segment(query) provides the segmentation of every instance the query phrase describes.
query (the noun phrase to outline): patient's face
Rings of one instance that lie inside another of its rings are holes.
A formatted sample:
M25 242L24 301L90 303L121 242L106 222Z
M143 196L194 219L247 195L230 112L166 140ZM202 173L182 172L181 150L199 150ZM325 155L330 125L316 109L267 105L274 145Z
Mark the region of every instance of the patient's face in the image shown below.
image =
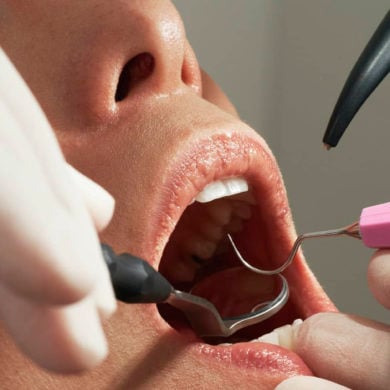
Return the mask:
M55 130L66 158L71 164L106 188L116 198L116 209L112 222L100 238L119 252L125 251L146 259L166 276L175 287L207 297L227 316L247 311L274 289L274 281L264 278L254 280L253 276L239 268L226 242L226 233L232 233L241 249L256 264L271 267L285 258L294 238L284 187L274 158L263 140L237 118L234 109L218 87L201 71L186 37L180 16L168 0L71 0L65 1L37 0L27 1L1 0L0 5L0 43L36 95ZM243 388L270 389L287 376L311 372L298 356L281 346L247 342L275 328L329 307L329 303L300 257L286 274L291 286L291 301L276 317L227 341L233 345L217 345L225 340L202 340L193 333L180 314L163 305L120 305L116 314L105 325L110 344L110 357L99 368L81 375L66 377L50 374L32 365L2 336L0 373L2 383L29 387L104 388ZM243 178L248 184L249 192L204 203L191 202L208 183L230 178ZM22 375L13 375L16 366Z

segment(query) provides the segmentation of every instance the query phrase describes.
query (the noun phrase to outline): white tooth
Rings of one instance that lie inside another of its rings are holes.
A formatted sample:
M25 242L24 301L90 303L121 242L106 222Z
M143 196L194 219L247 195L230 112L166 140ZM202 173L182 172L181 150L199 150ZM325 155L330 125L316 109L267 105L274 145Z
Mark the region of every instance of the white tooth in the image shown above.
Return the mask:
M286 348L291 349L292 333L291 335L292 330L292 326L290 325L286 325L273 330L278 334L279 338L279 345L280 345Z
M271 332L266 334L256 339L250 341L253 342L264 342L276 345L279 345L285 348L292 349L293 339L294 334L299 328L304 321L301 319L297 319L293 321L292 325L288 324L275 329Z
M292 325L287 325L274 329L274 332L277 332L279 336L279 344L283 347L287 348L291 350L292 349L293 337L293 333L297 331L297 330L303 322L301 319L295 319Z
M245 179L241 178L230 178L227 179L215 181L206 185L204 189L196 196L195 200L201 203L205 203L213 201L213 200L241 193L248 191L248 184Z
M196 196L195 200L202 203L210 202L211 201L225 196L225 187L222 181L215 181L205 186L205 188Z
M226 189L229 194L228 196L237 194L242 193L248 191L248 184L246 180L242 178L229 178L231 179L226 179L222 181L224 182Z
M292 324L293 327L299 327L299 324L300 326L303 322L303 321L302 319L296 319Z
M274 331L271 332L260 337L258 340L264 342L276 345L279 345L279 335Z
M291 345L290 349L294 350L294 343L296 339L298 331L300 327L303 322L303 320L301 319L297 319L293 322L292 326L291 339Z
M185 248L187 252L197 256L202 259L207 259L211 257L214 253L216 249L218 243L207 240L206 240L201 237L195 237L185 245Z

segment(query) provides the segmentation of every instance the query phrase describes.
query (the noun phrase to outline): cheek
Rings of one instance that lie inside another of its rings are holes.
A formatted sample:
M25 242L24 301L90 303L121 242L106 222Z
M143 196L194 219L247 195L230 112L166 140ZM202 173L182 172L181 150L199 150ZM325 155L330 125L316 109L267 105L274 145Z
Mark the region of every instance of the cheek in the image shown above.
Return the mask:
M83 134L77 137L69 133L60 135L61 143L66 159L74 166L109 191L115 199L116 203L114 216L108 228L104 231L103 236L112 245L119 250L132 238L133 245L137 247L145 247L141 235L136 233L148 223L146 214L140 212L146 208L153 212L153 199L154 189L157 185L156 178L159 172L160 163L157 158L158 153L153 151L153 142L148 142L149 137L148 131L133 124L127 126L119 125L108 130L96 133Z

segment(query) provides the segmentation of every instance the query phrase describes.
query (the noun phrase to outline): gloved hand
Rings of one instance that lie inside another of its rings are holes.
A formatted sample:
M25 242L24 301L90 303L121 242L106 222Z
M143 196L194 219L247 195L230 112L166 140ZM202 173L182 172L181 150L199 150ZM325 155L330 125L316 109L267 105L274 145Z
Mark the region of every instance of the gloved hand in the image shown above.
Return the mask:
M104 228L112 217L114 202L112 197L99 186L69 166L65 161L48 121L26 85L3 51L0 50L0 322L12 336L23 352L41 366L61 372L82 370L98 364L107 354L107 344L100 320L114 312L116 304L107 269L103 261L96 230Z
M388 390L390 386L390 326L364 318L340 313L322 313L314 316L305 321L294 336L294 350L299 354L312 370L315 375L333 381L331 382L311 377L293 377L281 383L276 389L280 390L307 389L332 390L343 389L347 386L354 390ZM368 282L371 290L378 301L390 310L390 249L378 250L371 259L368 269Z

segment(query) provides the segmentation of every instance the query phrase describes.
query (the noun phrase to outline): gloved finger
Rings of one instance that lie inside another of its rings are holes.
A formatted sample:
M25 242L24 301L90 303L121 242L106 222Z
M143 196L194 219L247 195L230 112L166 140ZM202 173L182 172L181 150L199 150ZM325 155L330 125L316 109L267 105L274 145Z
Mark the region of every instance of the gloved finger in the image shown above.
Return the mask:
M4 52L0 48L0 66L2 70L0 77L0 96L15 124L12 129L15 140L21 143L19 150L24 151L26 142L37 158L41 170L53 192L64 205L75 211L75 215L80 214L80 201L76 195L81 190L85 202L96 225L99 230L106 226L112 216L113 206L113 199L105 190L75 170L71 171L72 181L70 184L66 176L70 166L64 163L64 159L57 140L45 115L32 93ZM78 185L69 185L74 183L74 176ZM11 139L10 131L7 139Z
M79 187L88 209L94 221L95 227L99 230L104 229L112 217L114 209L114 201L113 197L94 182L68 164L68 169L77 186ZM104 262L98 262L95 266L97 267L99 280L96 281L94 290L92 294L98 308L99 313L102 318L107 318L116 310L116 302L113 298L114 294L108 268ZM110 294L106 293L110 290Z
M91 296L97 306L98 312L102 319L106 319L113 314L116 309L117 305L113 288L108 268L104 261L96 263L98 278L96 281L94 290L92 291Z
M80 214L79 210L81 206L78 192L81 192L93 219L99 229L105 227L111 218L113 209L113 199L105 190L77 171L71 169L72 182L70 183L67 176L69 172L69 165L64 163L64 159L58 143L45 115L32 93L4 52L0 50L0 66L2 70L0 77L0 96L15 124L8 132L8 142L14 138L14 147L19 150L22 158L27 143L40 165L41 170L53 192L64 205L74 210L75 215ZM78 184L74 185L74 176ZM3 127L3 131L8 130Z
M390 326L355 316L338 313L322 313L313 316L304 321L293 336L293 350L299 354L315 375L358 390L387 390L390 382Z
M0 283L0 318L22 351L39 365L47 369L63 373L70 373L91 368L101 363L107 354L107 345L98 314L93 300L89 297L75 304L67 306L50 306L34 303L14 294Z
M11 116L13 116L17 122L19 128L23 130L24 136L33 149L36 155L41 157L42 165L42 170L55 173L47 175L55 178L57 170L64 171L62 164L64 159L57 140L45 115L29 88L2 49L0 47L0 96L2 100L7 106Z
M79 189L85 202L87 208L93 220L95 226L98 231L102 230L107 226L111 219L114 211L115 202L113 197L106 191L96 183L67 163L68 170L72 180L74 180L75 184Z
M390 249L383 249L376 252L373 256L370 262L368 269L368 283L371 290L376 299L384 306L390 310Z
M0 156L0 232L0 279L16 291L40 299L57 300L78 299L87 293L92 287L95 272L89 265L87 259L81 259L77 264L77 245L80 239L74 234L78 226L73 227L72 217L54 195L40 169L40 165L28 144L20 134L18 127L1 100L0 103L2 150Z
M321 378L306 376L297 376L289 378L278 385L274 390L314 390L312 389L319 390L348 390L348 388L330 381Z
M80 228L72 214L61 204L48 187L45 178L41 175L33 156L29 156L26 149L25 159L15 162L15 154L6 152L0 154L0 229L0 279L11 288L20 293L45 302L68 303L81 298L92 289L97 275L91 257L100 255L85 247L83 240L92 240ZM91 246L98 245L96 237Z
M16 103L14 97L10 108L9 100L1 100L0 105L1 116L0 133L2 149L0 155L0 177L2 184L0 191L0 279L17 292L48 303L67 303L76 301L91 291L97 278L97 265L103 261L95 229L79 189L70 178L66 165L60 153L54 138L46 137L51 141L41 148L31 147L31 133L38 140L38 128L44 141L48 129L42 132L49 125L42 119L43 115L33 115L37 110L31 110L30 127L26 129L21 128L18 118L25 118L35 104L33 98L25 100L23 91L18 89L16 81L14 92L21 92ZM0 88L7 79L7 66L3 67L0 78ZM100 208L110 210L101 212L108 215L112 212L112 202L108 201L108 208L99 203ZM114 299L111 290L107 290L107 295ZM28 100L32 103L25 107L22 103ZM19 104L16 110L13 104ZM13 115L16 111L20 115Z

